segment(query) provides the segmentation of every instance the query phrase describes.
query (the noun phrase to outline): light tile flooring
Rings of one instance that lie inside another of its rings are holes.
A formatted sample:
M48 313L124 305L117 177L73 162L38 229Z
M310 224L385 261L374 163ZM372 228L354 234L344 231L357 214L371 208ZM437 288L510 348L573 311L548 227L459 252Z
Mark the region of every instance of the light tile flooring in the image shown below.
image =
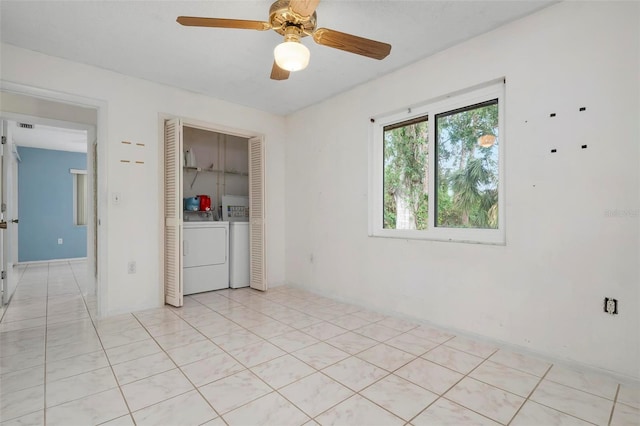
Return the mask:
M82 298L77 279L85 275L84 264L55 263L22 267L19 287L0 324L0 417L3 425L225 425L441 425L640 425L640 389L601 375L551 363L425 325L390 317L289 287L275 288L264 293L247 289L219 291L186 297L183 309L161 308L98 321L91 318L96 303Z

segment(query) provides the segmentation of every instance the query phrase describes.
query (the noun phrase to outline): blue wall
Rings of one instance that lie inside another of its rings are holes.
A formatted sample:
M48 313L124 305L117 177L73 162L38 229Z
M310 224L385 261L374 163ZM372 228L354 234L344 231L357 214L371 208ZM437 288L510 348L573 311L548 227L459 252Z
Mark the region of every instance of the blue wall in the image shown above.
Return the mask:
M86 153L80 153L21 147L17 148L22 161L18 163L18 208L19 212L18 245L18 258L19 262L87 257L87 226L75 226L73 222L73 176L69 169L86 169ZM63 239L63 245L57 245L58 237Z

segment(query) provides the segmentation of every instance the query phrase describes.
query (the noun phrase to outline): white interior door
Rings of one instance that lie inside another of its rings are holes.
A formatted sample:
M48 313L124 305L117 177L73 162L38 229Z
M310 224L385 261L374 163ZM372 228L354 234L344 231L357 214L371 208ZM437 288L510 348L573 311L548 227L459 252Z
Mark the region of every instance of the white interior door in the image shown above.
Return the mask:
M7 225L4 234L2 243L3 247L2 253L3 287L3 304L8 303L15 290L17 284L13 271L14 264L16 263L17 251L17 228L18 224L16 196L15 191L15 178L16 160L14 150L14 144L12 138L12 126L15 126L15 122L3 120L2 125L3 140L2 141L2 192L1 211L2 219Z
M258 137L249 139L249 198L250 208L249 212L250 232L250 287L258 290L267 291L266 268L265 231L265 197L264 174L264 146L262 138Z
M0 203L2 203L4 199L4 169L3 165L4 153L5 130L4 121L0 121L0 134L3 143L0 148ZM2 213L0 216L0 223L2 224L0 228L0 269L4 268L4 239L5 231L8 226ZM0 279L0 307L4 307L5 303L6 285L6 281L3 275ZM0 311L0 316L2 315Z
M183 156L182 123L179 119L165 120L164 155L164 215L165 219L164 238L164 283L165 303L178 307L183 306L182 233L182 174Z

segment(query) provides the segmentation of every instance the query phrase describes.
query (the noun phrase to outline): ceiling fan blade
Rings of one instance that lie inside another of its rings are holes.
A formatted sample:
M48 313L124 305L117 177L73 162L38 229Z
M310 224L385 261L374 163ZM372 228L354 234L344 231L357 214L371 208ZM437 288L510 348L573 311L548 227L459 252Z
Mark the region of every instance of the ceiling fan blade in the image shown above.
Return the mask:
M211 18L200 17L180 16L176 19L178 23L185 26L210 27L240 29L249 29L262 31L272 29L271 24L262 21L242 20L233 19Z
M391 50L391 45L386 43L380 42L325 28L320 28L313 33L313 38L316 43L326 46L361 55L380 60L388 56Z
M306 17L311 16L314 12L318 5L320 0L291 0L289 6L292 11L301 16Z
M273 64L270 78L273 80L285 80L289 78L290 72L279 67L275 61L274 60Z

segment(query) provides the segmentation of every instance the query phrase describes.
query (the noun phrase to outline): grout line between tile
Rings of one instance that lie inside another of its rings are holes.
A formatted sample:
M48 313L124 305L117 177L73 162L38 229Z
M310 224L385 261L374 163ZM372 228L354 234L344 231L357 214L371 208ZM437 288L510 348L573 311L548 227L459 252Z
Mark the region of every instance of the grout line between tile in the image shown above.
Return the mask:
M594 424L593 423L584 419L578 417L574 415L563 411L557 408L549 406L537 401L531 400L530 398L544 380L552 368L553 368L554 364L551 364L543 375L540 379L538 383L529 394L522 405L510 421L509 424L513 421L524 405L529 401L543 406L579 420L590 424ZM566 385L558 384L562 386ZM550 382L557 383L552 381Z
M320 373L326 376L327 375L321 372L321 371L302 360L296 357L292 352L286 351L284 349L280 348L282 350L286 353L280 357L282 357L288 355L292 356L300 361L314 370L315 370L314 373L309 374L294 381L286 385L281 387L280 389L282 389L293 384L298 382L316 373ZM283 398L311 419L313 419L314 418L309 415L300 407L292 401L290 400L277 389L272 386L252 371L251 370L250 368L246 367L246 369L256 376L268 386L273 389L273 391ZM250 401L246 403L241 406L237 407L233 410L229 411L231 412L240 408L256 400L265 396L267 395L264 395L260 397ZM243 364L230 354L223 348L220 348L224 351L230 356L232 356L238 362L242 365L244 366L244 364ZM272 361L273 359L260 364L257 365L260 365ZM298 329L294 329L303 333L303 334L307 334ZM333 365L336 363L323 367L325 368L330 367L328 366ZM345 400L338 402L338 404L343 402ZM324 341L317 339L320 342L324 342ZM243 326L237 323L235 324L237 324L244 328ZM301 349L296 349L298 350L303 349L305 348L299 348ZM333 381L335 379L329 378ZM341 383L340 382L341 385L347 387ZM225 419L223 417L221 414L221 418ZM339 360L335 363L340 362ZM247 331L251 331L249 330L247 329ZM265 341L267 341L266 338ZM312 337L314 336L309 336ZM218 379L221 380L223 379ZM212 382L213 383L216 381ZM229 413L224 413L227 414Z
M193 387L194 389L201 397L211 408L218 417L222 417L220 413L215 409L208 399L204 397L200 390L184 372L180 366L171 357L167 352L157 341L154 336L150 335L151 337L161 350L170 360L176 367L185 378ZM190 389L189 391L155 403L141 409L145 408L162 403L169 399L182 395L191 391ZM134 316L143 328L150 334L144 324L140 320L140 319ZM194 327L194 328L208 340L207 336L204 336L198 329ZM182 318L181 319L190 325L192 325ZM218 347L215 343L211 342L213 344ZM212 418L207 421L213 420ZM224 351L221 347L220 349ZM157 374L162 374L161 372ZM144 380L144 378L139 380ZM147 376L152 377L153 376Z
M323 370L330 367L351 357L355 357L356 354L351 354L343 351L349 355L348 357L323 367L322 369L318 369L295 356L294 352L305 348L300 348L292 352L284 351L288 354L295 357L297 359L310 367L316 371L310 375L317 373L319 373L325 376L331 380L336 382L348 389L354 393L347 398L340 401L314 417L309 416L302 408L297 406L294 402L291 401L285 396L277 390L276 391L278 394L290 403L315 421L317 417L330 410L336 406L351 398L356 395L359 395L364 398L376 405L384 410L389 412L396 417L397 417L403 421L405 420L376 403L372 401L360 394L361 391L387 377L394 373L384 369L382 369L388 372L388 373L360 391L355 391L344 384L332 378L326 374ZM359 335L372 340L376 342L372 347L379 346L377 345L383 344L388 340L389 340L395 337L381 341L368 337L356 332L355 330L346 330L344 334L348 332L353 332ZM318 343L322 342L327 344L341 351L343 350L335 346L328 342L329 339L339 336L333 336L329 338L324 340L318 339L314 336L310 336L318 340ZM283 388L291 385L300 381L309 376L308 375L298 379L293 382L282 387ZM414 360L418 358L412 354L408 354L414 356L414 358L401 366L392 371L397 371L397 369L401 368L405 365ZM376 321L368 323L367 325L373 324L383 320L381 319ZM308 334L301 330L296 328L296 330L304 334ZM361 351L357 353L361 353L371 348L367 348ZM330 322L326 320L322 320L322 322L328 323ZM401 349L395 348L403 352ZM305 326L301 328L306 328ZM362 360L366 362L366 360Z
M309 415L300 407L290 400L277 389L272 386L256 374L249 368L245 366L245 368L257 377L264 383L268 386L275 392L284 399L298 409L308 417L312 419L314 419L315 418ZM283 350L285 349L279 348L285 352L285 355L281 355L283 356L288 355L292 356L310 367L315 370L315 372L303 377L296 380L280 388L281 389L285 387L289 386L300 381L309 376L316 373L320 373L324 375L330 379L330 380L334 380L321 371L314 367L308 364L304 361L296 357L293 353L286 351ZM265 396L267 395L263 395L259 397L247 402L244 404L229 411L230 412L231 412L240 408L252 402ZM221 347L222 350L242 365L244 366L241 362L234 357L223 348ZM237 324L241 327L250 332L250 330L249 330L243 326L237 323L235 324ZM331 364L323 368L326 368L337 363L338 362L343 361L341 360L333 364ZM225 379L223 378L222 378L210 383L214 383L217 381ZM343 400L335 404L337 405L345 401ZM341 383L340 384L340 385L345 386L348 390L349 388ZM224 420L224 419L223 415L219 416ZM352 395L347 398L344 400L348 399L354 395ZM320 343L321 342L325 342L323 341L318 339ZM271 360L267 361L264 363L269 362L273 360ZM305 335L307 333L301 332ZM296 329L296 330L301 331L300 329ZM263 340L267 341L269 340L264 339ZM234 320L229 319L229 320L233 321ZM229 412L225 413L224 414L229 414L227 413ZM345 358L346 359L349 357Z
M45 327L45 332L44 339L45 337L44 360L44 368L43 375L44 373L43 384L44 382L43 389L44 394L43 397L43 417L44 425L48 424L47 423L47 359L47 352L48 346L47 342L48 330L48 316L49 294L49 282L50 266L51 265L47 264L47 287L46 291L47 299L45 311L46 312ZM16 290L17 292L17 285Z
M603 396L599 394L596 394L587 390L579 388L560 382L551 379L547 379L547 380L556 384L576 390L593 396L611 401L615 400L610 398ZM617 385L619 386L619 382ZM616 390L616 394L617 396L617 392ZM615 399L615 394L614 397Z
M515 419L520 412L521 410L524 406L530 399L530 398L545 378L553 366L553 364L551 364L547 369L543 375L543 376L539 378L538 382L536 384L529 393L522 404L521 405L516 411L512 417L507 424L508 426Z
M130 416L133 419L132 413L128 402L126 398L118 381L110 361L106 354L106 350L102 341L102 339L97 329L94 318L90 315L89 317L99 341L103 352L108 363L113 377L117 387L124 402ZM75 272L71 266L69 265L77 288L82 298L85 308L89 314L89 311L86 300L83 292L79 285ZM122 416L117 416L108 420L112 420ZM135 426L135 419L134 424Z
M437 395L439 397L410 419L409 423L419 416L430 407L434 404L441 399L445 399L456 404L461 406L468 410L493 421L499 423L498 421L476 411L470 408L456 402L452 401L445 397L448 392L463 380L468 377L472 379L469 375L487 361L498 349L497 349L482 360L484 361L481 362L472 369L465 374L457 381L448 388L443 392L439 394L423 387L416 383L415 384ZM459 374L463 374L452 369L448 369ZM446 341L448 341L454 338L454 336ZM444 345L445 342L443 342L440 346ZM445 345L448 349L450 347ZM432 351L435 347L431 349ZM434 361L426 360L432 362ZM436 363L434 364L441 365ZM443 366L441 367L448 368Z
M619 394L621 386L622 385L618 384L614 398L614 400L609 417L608 424L609 425L611 425L614 413L617 403L617 401Z

